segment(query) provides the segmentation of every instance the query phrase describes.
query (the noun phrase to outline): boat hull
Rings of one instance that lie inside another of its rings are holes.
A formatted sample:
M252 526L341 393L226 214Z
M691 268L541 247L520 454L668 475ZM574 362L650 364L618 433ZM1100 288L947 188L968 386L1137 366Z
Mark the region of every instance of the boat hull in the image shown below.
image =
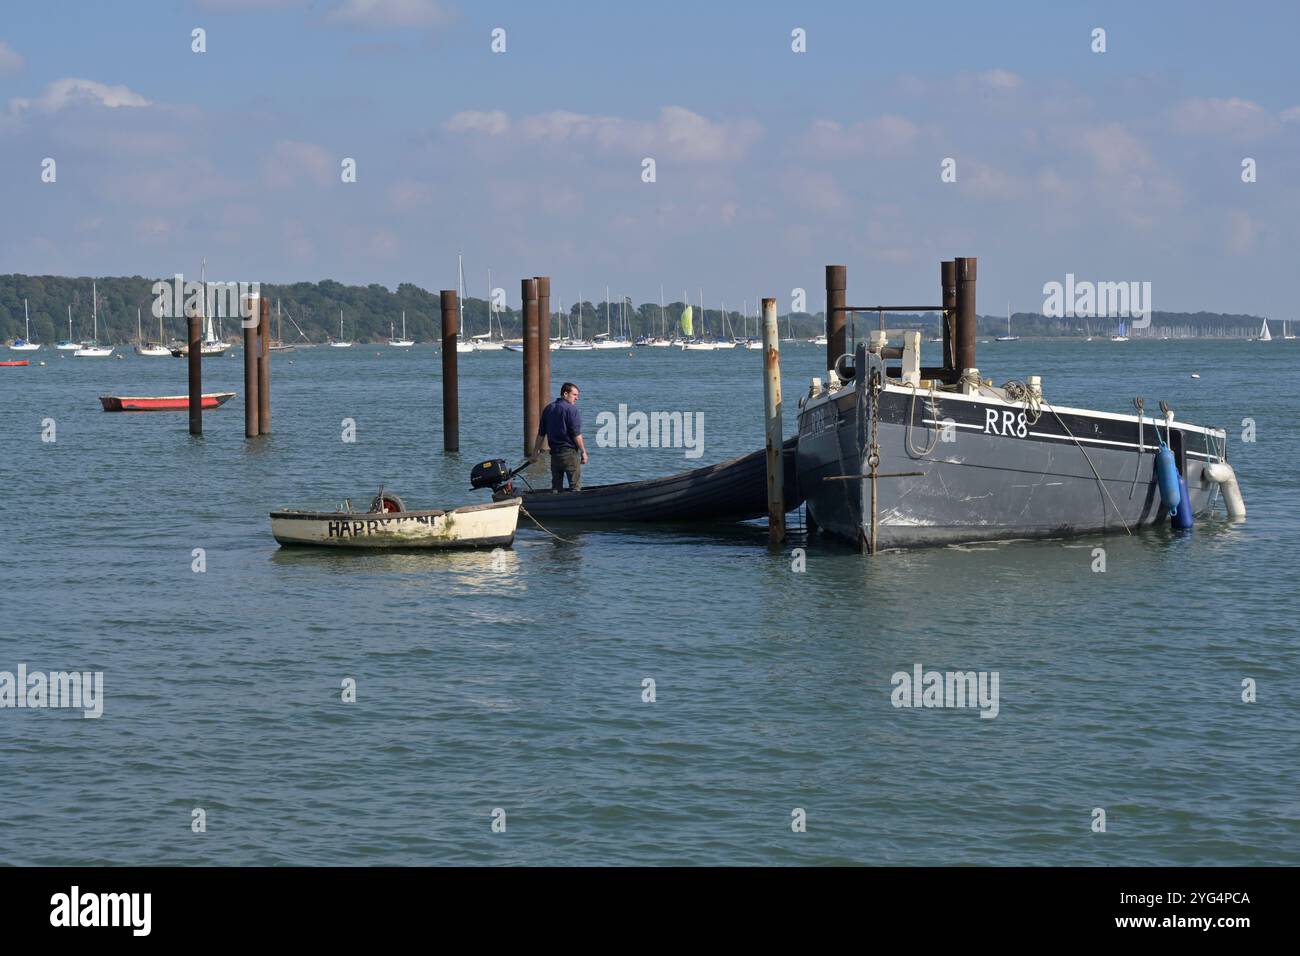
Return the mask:
M875 514L876 549L921 547L991 540L1065 537L1079 534L1120 532L1170 522L1155 481L1156 429L1148 417L1139 431L1137 417L1063 409L1054 414L1045 407L1036 423L1023 404L938 392L937 412L928 406L928 392L919 392L913 405L911 391L892 386L879 395L876 405L879 457ZM796 472L812 518L820 528L869 548L873 524L868 460L872 398L866 388L847 387L824 399L809 402L801 412ZM1193 514L1204 515L1212 508L1220 487L1202 473L1208 463L1222 461L1226 437L1221 431L1174 423L1170 443L1187 482Z
M737 522L767 515L766 456L763 450L728 461L662 478L583 488L576 492L529 491L521 494L525 510L544 524L551 521L624 526L649 523ZM785 478L784 483L786 511L794 511L802 502L795 481L795 438L784 443Z
M217 345L205 345L201 346L200 353L200 358L217 357L224 355L230 346L223 344ZM189 352L188 345L175 348L169 349L170 353L173 357L181 358L188 357Z
M521 500L515 498L504 501L458 508L451 511L436 510L378 513L279 511L270 513L273 536L283 546L318 546L338 548L389 549L441 549L507 546L513 543Z
M24 367L29 365L29 360L25 359L20 360L12 360L0 361L0 367Z
M181 411L189 410L189 396L100 396L101 403L105 412ZM201 396L201 408L211 409L219 407L235 396L235 392L206 393Z

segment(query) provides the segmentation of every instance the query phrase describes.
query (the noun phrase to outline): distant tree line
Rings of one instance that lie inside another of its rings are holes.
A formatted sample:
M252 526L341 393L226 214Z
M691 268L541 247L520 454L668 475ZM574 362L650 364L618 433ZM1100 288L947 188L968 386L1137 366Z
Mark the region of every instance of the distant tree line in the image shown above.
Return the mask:
M440 295L405 282L392 291L382 285L350 286L331 280L280 285L262 284L262 294L284 311L283 339L300 341L298 326L309 340L320 343L337 334L341 309L345 337L365 343L386 340L394 327L400 335L402 311L406 313L407 336L422 342L440 339ZM33 339L47 344L68 337L68 310L71 306L74 341L91 337L91 277L0 275L0 340L9 341L23 335L23 298L27 298ZM564 329L557 314L552 324L552 335L580 333L587 338L608 328L616 336L622 330L631 337L676 332L685 304L640 304L586 300L579 304L564 302ZM137 308L141 313L144 339L158 339L158 320L152 316L154 279L135 276L97 278L99 339L110 344L135 340ZM1263 319L1256 315L1155 312L1149 329L1129 329L1132 336L1242 337L1257 334ZM1015 313L1012 319L1012 333L1022 336L1106 336L1115 331L1116 319L1056 319L1033 313ZM761 332L752 306L748 317L735 310L706 309L702 321L698 308L694 309L693 327L717 338L725 334L757 336ZM781 335L804 339L823 333L823 314L795 313L780 316ZM472 335L488 332L488 302L481 298L467 297L464 302L465 334ZM887 315L888 328L916 328L937 336L940 322L936 314ZM521 315L517 309L509 308L492 316L492 331L515 339L521 335ZM1005 316L980 316L977 325L980 336L1005 335ZM183 339L183 319L164 318L164 340ZM875 314L860 314L853 320L860 336L877 325ZM221 328L225 338L234 339L240 333L236 322L229 320ZM559 302L553 295L551 308L558 311Z

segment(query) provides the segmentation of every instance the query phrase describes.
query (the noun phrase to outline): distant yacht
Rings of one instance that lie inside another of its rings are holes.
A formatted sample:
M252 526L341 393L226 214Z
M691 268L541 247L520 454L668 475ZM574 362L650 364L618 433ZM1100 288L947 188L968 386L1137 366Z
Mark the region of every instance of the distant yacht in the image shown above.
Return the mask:
M11 351L30 352L34 352L40 349L40 344L30 342L30 328L28 312L28 301L25 297L24 305L25 337L14 341L9 347Z
M1121 321L1118 326L1116 334L1110 337L1110 341L1115 342L1128 342L1129 338L1126 333L1126 324Z
M72 327L71 307L69 304L68 309L68 328L69 326L68 338L56 344L55 349L61 351L74 351L80 348L80 344L73 340Z
M352 342L345 339L343 329L343 318L342 309L341 308L339 314L340 330L338 339L331 338L329 345L335 348L349 348L353 346Z
M1008 303L1007 312L1007 335L995 337L997 342L1008 342L1019 341L1019 337L1011 334L1011 312L1010 303Z
M1266 318L1263 322L1261 330L1257 340L1263 342L1267 342L1272 341L1272 338Z
M230 345L218 336L213 325L212 318L206 312L208 301L206 282L206 259L202 261L201 273L202 295L203 302L200 314L204 330L204 337L200 344L200 358L218 357L226 353ZM169 350L174 357L187 357L189 353L188 342L183 342Z
M1281 337L1285 340L1292 340L1296 338L1296 334L1289 332L1289 324L1287 320L1283 320L1283 333Z
M159 319L159 342L144 342L142 332L141 310L137 308L137 341L134 347L136 354L147 357L171 357L171 350L160 343L163 337L163 322L160 314Z
M74 357L107 357L113 355L113 348L98 345L97 338L97 287L93 281L92 286L92 301L93 333L91 341L82 343L74 353Z
M393 334L393 323L390 322L390 338L387 344L392 347L405 348L411 348L415 343L407 338L405 320L405 313L403 310L401 316L402 317L403 333L401 339L396 339Z

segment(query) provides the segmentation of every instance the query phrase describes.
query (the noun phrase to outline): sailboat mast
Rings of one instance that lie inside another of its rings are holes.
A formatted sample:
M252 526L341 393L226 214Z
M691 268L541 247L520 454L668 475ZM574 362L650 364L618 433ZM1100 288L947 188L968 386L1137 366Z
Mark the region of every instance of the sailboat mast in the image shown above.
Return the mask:
M666 323L664 307L664 295L663 286L661 282L660 295L661 330L661 337L666 338Z
M92 307L93 337L94 343L97 344L97 286L95 280L92 280Z
M492 324L492 317L494 309L493 302L491 278L491 271L489 267L487 271L487 301L489 341L491 340ZM504 332L501 337L504 339Z

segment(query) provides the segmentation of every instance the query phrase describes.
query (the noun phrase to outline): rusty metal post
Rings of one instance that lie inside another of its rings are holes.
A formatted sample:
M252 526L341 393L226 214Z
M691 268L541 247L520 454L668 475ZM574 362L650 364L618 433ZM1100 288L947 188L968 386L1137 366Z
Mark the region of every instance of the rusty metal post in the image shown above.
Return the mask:
M444 439L444 451L459 451L458 370L457 365L458 313L458 293L454 290L442 290L440 294L442 343L442 412Z
M269 298L261 297L260 321L258 328L259 352L258 363L259 435L268 435L271 431L270 368L270 345L271 335Z
M959 376L967 369L977 368L976 357L976 265L977 261L975 257L958 257L955 261L956 280L957 341L956 352L957 363L956 370Z
M539 347L538 378L538 403L539 413L551 399L550 366L551 362L550 351L551 323L550 300L550 277L536 277L538 301L538 329Z
M540 420L539 389L540 367L538 296L538 284L536 279L522 279L521 286L523 305L523 408L524 456L531 456Z
M956 265L954 260L941 261L941 297L942 311L940 316L943 354L944 381L949 384L953 384L958 380L960 372L957 368L954 329L956 318Z
M259 321L254 321L250 318L241 322L244 366L245 432L247 438L257 437L259 433L259 412L260 406L258 361L260 353L258 338L258 327L260 323L261 307L260 297L250 297L243 305L243 312L250 317L256 315Z
M826 334L827 340L826 369L833 369L838 358L847 351L846 323L846 314L842 309L845 304L846 276L846 265L826 265L825 270L826 312Z
M201 315L192 314L187 317L187 353L189 412L189 434L194 435L202 435L202 390L201 353L203 332Z
M779 336L776 302L775 298L763 298L762 303L765 366L764 379L767 495L770 545L779 545L785 540L786 530L785 524L783 439Z

